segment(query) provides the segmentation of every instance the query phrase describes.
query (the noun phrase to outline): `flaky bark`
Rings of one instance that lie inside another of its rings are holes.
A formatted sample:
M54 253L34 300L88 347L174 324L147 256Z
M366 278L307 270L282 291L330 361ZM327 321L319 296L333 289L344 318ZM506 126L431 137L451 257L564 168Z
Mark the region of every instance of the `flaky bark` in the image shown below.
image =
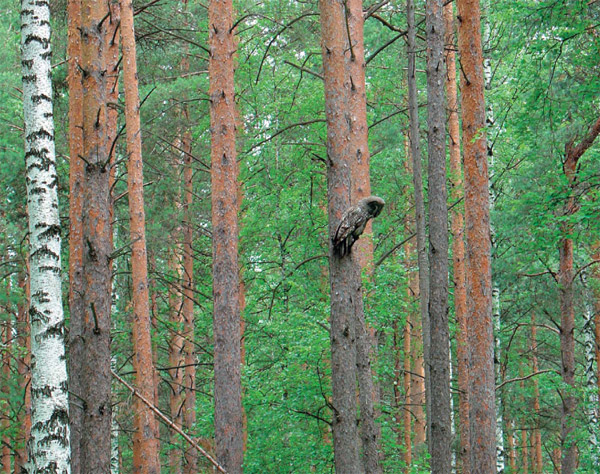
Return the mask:
M485 132L485 113L483 60L482 56L479 0L457 0L459 24L458 33L458 48L461 60L461 98L465 186L466 274L470 358L469 371L469 414L471 449L471 466L475 466L482 472L494 472L496 468L496 427L495 404L494 349L491 291L491 255L488 170Z
M356 331L355 318L356 282L360 280L360 270L358 262L352 257L341 258L334 250L330 239L330 244L331 328L330 332L332 359L332 385L334 460L337 473L364 473L359 454L360 445L357 428L356 385ZM350 207L352 188L350 167L355 163L348 155L348 124L346 117L348 110L348 99L345 64L346 40L347 36L344 6L340 1L322 0L320 4L321 20L321 37L325 90L325 108L327 121L328 197L329 235L334 235L344 211Z
M84 161L80 158L83 154L83 110L82 106L83 94L82 80L80 64L81 60L81 0L69 0L67 4L68 22L68 41L67 52L69 60L68 86L69 92L69 207L69 296L70 328L71 334L81 334L83 321L83 220L83 197ZM80 450L82 411L78 408L80 401L75 397L70 397L71 448L71 468L73 474L81 473ZM70 337L69 358L69 389L76 394L81 393L80 376L81 344Z
M28 457L25 447L29 438L31 429L31 400L30 367L30 326L27 318L30 298L29 284L27 276L29 273L27 264L27 271L20 274L18 286L24 291L24 299L18 304L17 311L17 344L20 355L17 360L17 370L19 377L19 386L20 394L23 398L23 408L19 411L17 419L18 425L18 443L14 461L14 474L20 474L24 470Z
M416 42L415 9L413 0L407 0L407 20L408 24L407 45L408 67L407 74L408 96L408 104L410 123L409 133L413 172L413 178L418 261L419 273L419 288L421 321L414 327L420 327L423 352L424 397L427 415L424 435L422 441L418 436L422 431L416 426L415 446L429 438L430 428L431 398L430 375L430 342L429 295L429 260L427 250L427 237L423 191L418 109L418 102L416 76ZM415 400L416 404L420 403Z
M535 426L533 430L532 445L534 457L533 458L533 474L542 474L543 470L542 445L540 423L540 418L541 414L540 407L540 403L539 382L536 376L533 378L534 392L533 407L535 415ZM535 313L532 311L531 318L531 343L532 365L532 373L537 373L539 369L538 365L537 350L537 328L535 320Z
M10 362L12 358L11 343L11 322L9 317L0 328L2 335L1 340L3 345L2 356L2 375L0 379L2 382L2 396L3 406L8 407L10 402L10 379L11 369ZM10 421L8 410L6 410L0 416L1 421L0 425L3 431L2 441L1 459L3 474L11 474L11 443L9 435ZM6 278L7 290L7 295L10 294L10 278Z
M104 474L110 470L112 406L111 400L110 353L111 267L110 256L112 252L111 202L109 194L109 138L107 132L107 113L106 40L109 14L108 3L98 0L83 0L81 14L81 66L83 78L83 149L82 158L84 162L83 201L83 311L81 324L71 327L70 335L71 347L78 344L77 351L81 356L78 362L80 369L80 393L71 392L79 402L75 407L81 411L80 467L90 474Z
M349 147L348 151L350 159L354 162L351 167L352 177L352 203L371 195L366 100L364 44L364 22L362 6L362 0L345 0L344 12L347 29L346 39L348 43L345 56L345 73L351 85L348 92L348 116L351 123L348 131ZM376 346L374 330L366 324L361 294L356 296L357 364L357 374L359 386L360 427L365 471L375 474L382 472L380 462L380 445L381 430L376 421L377 414L378 390L374 383L372 372ZM354 246L353 252L359 263L361 269L366 269L370 276L373 264L373 243L371 233L372 226L370 220L365 230L365 235Z
M141 395L147 399L154 400L154 368L152 354L147 258L145 230L145 216L143 186L143 173L142 150L136 54L133 13L133 5L131 0L121 0L121 29L123 60L123 73L128 163L128 194L130 219L131 261L133 296L132 307L133 311L132 330L133 352L133 364L137 388ZM136 473L158 474L160 470L158 438L158 423L152 410L136 398L134 423L136 430L133 437L133 468Z
M213 311L215 391L215 436L217 460L231 474L242 472L243 454L243 430L241 396L241 328L240 287L238 253L238 213L240 206L238 198L238 166L236 156L236 112L234 82L234 57L236 50L233 26L233 8L231 0L211 0L209 4L209 37L210 53L209 68L211 129L212 133L211 152L212 215L213 231Z
M194 333L195 324L194 315L193 266L194 261L193 254L193 232L192 213L193 193L191 149L191 135L188 130L184 135L183 143L184 157L184 216L185 220L183 228L183 295L182 310L184 325L184 377L185 397L183 409L183 425L188 433L192 433L196 419L196 409L195 405L196 399L195 390L196 368ZM185 450L185 461L184 474L195 474L197 470L197 450Z
M27 468L30 473L53 472L70 473L67 374L65 351L65 332L61 288L61 243L58 201L58 180L55 161L52 78L51 71L51 41L50 6L47 2L24 0L21 6L21 40L26 173L30 252L29 257L31 297L29 312L31 320L31 368L32 428L28 446L29 464Z
M429 236L430 293L429 300L430 335L430 372L431 396L430 427L431 437L429 446L431 456L430 465L433 473L447 473L451 471L451 428L448 304L448 219L446 177L444 83L445 79L443 0L432 0L427 2L426 15L427 47L428 142Z
M451 214L452 253L454 284L454 306L457 329L456 339L457 378L459 398L459 428L460 444L459 457L462 474L471 474L470 459L468 383L467 307L466 298L464 231L464 219L462 207L454 204L463 199L462 163L461 159L456 70L454 22L453 3L447 3L444 7L444 13L447 73L446 80L446 86L450 164L450 180L451 190L450 194L453 205Z
M559 268L558 277L561 317L560 337L561 353L561 373L563 381L567 388L562 390L561 397L562 401L561 424L561 449L562 453L561 470L563 474L574 474L577 464L577 442L573 435L575 428L574 416L576 411L578 402L574 392L575 386L575 341L574 337L575 323L575 316L573 302L573 280L574 276L573 261L574 244L573 239L569 237L573 231L573 224L567 219L561 225L561 233L563 237L559 243ZM575 194L577 185L577 166L580 158L592 145L600 132L600 117L588 130L579 144L575 146L574 141L569 141L565 147L565 156L563 164L563 172L569 186L569 195L563 210L563 215L569 217L579 209Z

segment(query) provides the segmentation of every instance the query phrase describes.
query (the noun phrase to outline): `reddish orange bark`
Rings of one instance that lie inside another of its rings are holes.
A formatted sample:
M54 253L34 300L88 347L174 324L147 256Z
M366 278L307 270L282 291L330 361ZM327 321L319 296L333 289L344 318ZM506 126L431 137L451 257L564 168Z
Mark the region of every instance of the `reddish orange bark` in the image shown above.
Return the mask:
M236 149L236 113L234 79L234 57L236 50L233 25L233 6L231 0L211 0L209 4L209 42L210 48L209 71L209 83L211 126L212 135L211 152L212 215L213 231L213 310L215 394L215 436L217 460L231 474L242 473L243 453L243 429L241 397L241 309L238 252L238 213L240 206L238 195L238 169Z
M68 17L68 38L67 53L69 60L68 76L69 102L69 189L69 224L69 303L71 334L82 333L77 327L81 325L83 316L83 197L84 163L81 157L83 153L83 88L80 64L81 60L81 0L69 0L67 5ZM80 474L81 411L75 405L79 403L76 397L70 396L71 469L73 474ZM80 393L80 377L79 368L75 366L81 358L80 350L82 345L70 342L69 390L76 395Z
M574 393L575 383L575 341L574 337L575 323L575 316L573 302L573 280L574 276L573 261L573 241L571 237L573 230L573 225L569 220L565 220L560 229L563 236L559 244L559 271L558 276L561 316L560 338L561 352L561 371L563 382L569 387L561 393L562 402L561 425L561 448L562 454L561 471L566 474L571 474L575 472L577 464L577 443L572 434L575 428L574 416L577 408L577 399ZM575 191L577 184L577 166L580 158L593 143L600 132L600 117L589 129L580 143L576 147L573 140L566 143L563 167L563 172L569 185L569 195L563 210L563 216L569 216L575 213L578 209Z
M355 203L371 194L367 115L366 110L366 98L364 44L364 19L362 5L362 0L344 0L344 11L348 46L345 55L345 80L349 82L347 101L348 118L350 122L348 132L348 154L351 161L351 201ZM360 423L364 463L365 470L375 474L381 472L380 459L380 427L376 422L379 399L378 390L373 380L372 367L376 356L375 351L376 345L374 328L368 326L365 321L363 305L357 302L363 295L357 295L356 317L357 325L357 374L359 386ZM366 269L370 276L373 268L373 257L372 224L368 222L364 236L356 243L354 254L359 263L361 269Z
M11 358L11 326L10 321L8 318L4 323L3 327L0 327L2 331L2 341L3 345L2 358L2 395L6 404L5 407L9 406L10 383L9 385L11 370L10 364ZM7 409L0 416L2 421L1 425L4 432L2 440L2 451L1 456L2 462L2 466L4 474L11 474L11 452L10 447L12 443L7 432L10 426L10 420ZM10 292L10 279L6 278L8 294Z
M404 331L404 342L403 346L404 356L404 361L403 366L404 372L403 376L405 395L405 408L403 413L404 439L404 460L406 467L406 472L410 472L410 468L412 463L411 431L411 409L412 405L411 386L411 315L409 311L406 317L406 321ZM409 298L412 298L412 293L409 287L408 294ZM414 274L412 279L414 280Z
M170 395L170 411L171 419L176 426L182 428L182 421L184 397L184 368L185 360L184 353L183 320L181 283L183 276L183 266L181 260L181 245L175 244L172 249L169 258L169 268L175 282L169 295L170 319L172 330L169 346L169 370L171 390ZM181 474L181 451L178 447L179 436L175 433L171 433L171 441L173 445L169 453L169 466L173 474ZM170 240L176 242L180 235L181 228L177 226ZM180 206L176 201L176 208Z
M193 185L192 178L193 174L191 156L191 135L189 131L184 134L183 142L184 158L184 204L183 208L185 221L184 226L183 259L183 295L182 310L184 325L184 362L185 366L184 375L185 396L183 418L183 425L189 433L193 432L196 419L195 403L196 399L195 390L196 369L194 343L194 331L195 327L194 314L193 269L193 224L192 219ZM192 449L186 449L185 456L184 474L193 474L197 473L197 451Z
M154 400L154 370L152 354L147 260L143 185L143 170L141 133L139 109L140 105L139 98L133 13L133 5L131 0L123 0L121 11L121 29L123 60L123 80L125 92L125 113L127 134L128 172L128 193L130 217L131 260L133 295L133 310L132 335L134 355L133 360L137 389L143 397L149 400ZM133 468L136 473L158 474L160 470L158 438L158 423L152 410L136 398L135 411L135 423L136 431L133 438Z
M483 61L482 54L479 0L457 0L459 24L458 33L458 48L461 60L461 94L465 192L466 276L468 324L469 329L468 342L470 351L469 372L469 417L471 448L471 465L484 472L494 472L496 468L496 429L495 396L494 347L492 315L491 256L488 168L486 138Z
M540 408L540 403L539 382L537 377L533 377L534 391L533 407L536 415L535 422L535 427L532 434L533 463L532 465L534 474L542 474L543 466L542 450L541 431L539 426L541 413ZM535 321L535 313L532 312L531 317L531 342L532 364L532 372L537 373L539 369L538 365L537 350L537 329Z
M28 273L28 268L26 272L20 273L18 285L24 292L24 299L18 304L17 313L17 344L22 354L17 360L17 370L19 377L19 385L20 393L23 398L23 409L19 412L17 420L19 429L18 438L18 443L14 463L14 474L20 474L27 461L27 454L26 445L31 429L31 404L30 381L30 348L28 311L29 305L29 286L27 277Z
M461 205L454 205L451 211L452 252L454 283L454 304L457 329L456 353L457 361L457 372L459 399L459 425L460 447L459 458L463 474L471 473L470 462L469 407L468 394L468 354L466 277L465 272L464 219ZM463 197L462 166L460 148L460 139L456 74L456 61L454 49L455 41L453 3L447 3L444 7L445 34L447 71L446 84L446 90L448 114L448 126L450 161L450 196L453 204L459 202Z

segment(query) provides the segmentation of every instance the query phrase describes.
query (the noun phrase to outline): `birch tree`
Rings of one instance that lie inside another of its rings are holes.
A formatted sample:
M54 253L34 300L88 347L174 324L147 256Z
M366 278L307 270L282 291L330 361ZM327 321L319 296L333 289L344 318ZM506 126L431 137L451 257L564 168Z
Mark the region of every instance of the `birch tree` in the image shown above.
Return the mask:
M30 307L31 327L31 366L32 426L28 449L29 461L27 468L29 473L55 472L70 473L70 457L68 409L67 374L65 354L65 331L61 289L61 242L57 192L58 180L55 161L52 82L51 69L51 32L49 3L24 0L21 9L21 32L22 68L27 196L29 219L30 251L29 255L31 299Z

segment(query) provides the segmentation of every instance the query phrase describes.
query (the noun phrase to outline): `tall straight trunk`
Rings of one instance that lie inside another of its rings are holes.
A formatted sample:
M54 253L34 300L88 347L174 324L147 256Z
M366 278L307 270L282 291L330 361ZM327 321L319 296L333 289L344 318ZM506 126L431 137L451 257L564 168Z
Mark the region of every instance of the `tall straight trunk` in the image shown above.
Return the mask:
M184 383L185 397L183 409L183 425L188 433L193 433L196 417L195 404L196 400L195 389L196 372L194 334L195 323L194 316L193 267L194 262L193 247L193 225L192 221L193 187L192 177L193 173L191 155L191 132L185 131L183 140L184 160L184 220L183 235L184 239L183 246L183 296L182 309L184 325ZM185 453L185 462L184 474L195 474L197 470L197 450L188 448Z
M495 363L496 385L502 384L501 355L501 342L500 338L501 324L500 290L497 283L493 278L492 283L492 317L495 335ZM503 424L503 397L504 391L500 390L496 395L496 473L503 474L505 469L505 457ZM496 197L496 193L494 189L494 159L493 140L487 140L487 160L490 172L490 212L492 212ZM485 91L491 91L493 73L489 50L483 58L484 85ZM489 0L485 0L483 5L484 11L483 38L483 44L489 44L491 31L489 18L490 6ZM488 134L492 135L495 130L495 118L491 101L486 104L486 122ZM495 232L492 224L489 225L492 238L492 247L495 248Z
M4 323L3 327L0 326L2 334L3 351L2 352L2 393L3 405L6 407L10 406L10 379L11 369L10 362L12 357L11 348L11 331L10 314L9 317ZM11 447L14 443L10 439L9 435L10 421L8 410L6 410L0 417L2 421L1 426L4 433L2 437L2 445L1 458L3 474L11 474ZM10 294L10 277L6 278L8 294Z
M573 240L569 238L563 238L559 245L560 268L558 275L561 317L560 335L561 357L561 374L565 387L561 392L562 405L561 420L561 443L562 453L561 470L563 474L573 474L576 468L577 460L577 443L573 436L575 427L573 418L577 404L574 392L575 384L575 345L574 332L575 328L573 300ZM564 234L569 235L569 229L563 228ZM566 223L565 227L570 226Z
M358 261L351 257L339 258L330 239L329 257L331 294L330 333L331 345L332 385L334 460L336 471L342 473L363 473L364 469L359 455L360 443L357 427L356 384L356 312L357 290L360 286L360 269ZM327 127L328 180L328 202L329 236L334 235L344 211L350 207L352 190L352 178L350 168L356 162L348 153L349 124L346 120L349 110L347 90L349 86L346 74L345 57L347 39L345 11L342 3L332 0L320 0L321 35Z
M469 415L471 450L471 465L484 472L494 472L496 468L496 426L495 403L494 348L491 291L491 255L487 150L485 134L485 111L483 63L481 41L479 0L457 0L459 24L458 33L458 48L462 65L461 98L465 191L466 265L467 304L469 333L468 338L470 353L469 376Z
M348 115L350 123L348 133L348 154L354 162L351 167L352 180L351 201L356 202L371 194L366 101L364 41L364 22L362 0L344 0L344 23L347 27L346 36L347 46L345 54L345 71L346 79L351 85L348 91ZM382 472L380 462L380 443L381 431L376 419L378 415L376 406L379 401L378 389L374 383L372 370L376 347L375 334L374 329L366 325L361 295L357 293L356 300L357 373L359 388L360 423L364 467L366 471L374 474ZM361 269L366 269L367 273L372 277L373 255L373 243L371 233L371 221L365 230L365 236L356 243L353 250Z
M209 42L210 48L209 71L209 86L212 140L211 145L211 165L213 245L213 310L215 395L215 437L217 460L229 472L233 474L242 472L243 454L243 430L241 396L241 330L240 285L238 255L238 214L240 207L238 196L238 169L236 149L236 111L234 81L234 57L236 50L233 25L233 9L232 0L211 0L209 4Z
M27 270L19 274L18 286L23 290L24 298L17 306L17 338L16 338L19 355L17 359L17 370L19 378L19 392L23 399L23 408L19 412L17 419L18 431L17 447L14 460L14 474L21 474L25 467L27 460L27 454L25 446L29 438L31 427L31 415L30 350L29 325L27 317L30 297L28 278L29 273L27 265Z
M423 354L425 404L427 416L426 425L426 439L430 439L431 392L430 361L430 329L429 306L429 260L427 250L427 240L421 159L416 74L416 36L414 0L407 0L407 21L408 25L407 44L408 66L407 76L408 94L408 103L410 123L409 137L413 168L413 177L415 212L417 240L417 251L419 274L419 284L420 306ZM417 444L417 436L414 443ZM415 427L417 434L419 430Z
M444 56L444 35L443 4L442 0L427 1L426 16L427 46L428 145L429 233L430 292L429 297L430 338L430 375L431 393L436 395L431 397L430 425L431 437L430 441L431 467L433 473L447 473L451 471L452 460L451 451L451 427L448 306L448 217L446 179L445 126L444 80L446 76Z
M412 432L411 425L411 409L412 405L411 388L411 319L410 312L407 312L405 327L403 333L404 337L403 352L404 352L403 371L403 381L405 396L405 407L403 412L404 444L404 459L406 467L406 472L410 472L410 468L412 463L412 457L411 436Z
M407 323L408 333L404 336L410 339L409 353L404 356L409 358L410 364L404 369L409 371L405 374L409 380L410 410L405 410L405 415L410 421L414 420L413 428L406 441L407 449L412 435L413 452L422 450L425 440L425 421L424 408L425 394L423 356L422 351L423 347L420 312L412 310L414 302L419 301L419 273L417 261L417 244L410 241L405 244L406 266L408 273L408 288L407 295L411 310L407 315ZM413 163L409 133L405 138L405 150L406 154L405 169L408 176L413 176ZM416 229L416 222L414 214L408 214L405 218L405 231L407 235L414 233ZM409 208L414 205L414 190L409 187L405 196Z
M535 419L535 426L533 430L533 436L532 445L534 453L533 464L533 470L534 474L542 474L543 465L541 432L540 425L541 417L539 383L537 376L533 378L534 391L533 408L536 416ZM537 373L539 369L538 365L537 350L537 327L535 321L535 313L531 312L531 342L532 364L532 373Z
M170 272L175 282L170 292L169 299L169 319L172 329L169 345L169 372L171 389L169 400L171 421L181 429L183 418L184 388L184 367L185 361L184 352L183 324L182 295L183 267L181 260L181 245L175 244L171 250L168 263ZM172 447L169 453L169 466L171 474L181 474L181 451L178 445L179 435L172 431L171 436ZM170 238L175 243L180 236L181 227L177 226ZM176 208L181 206L176 200Z
M84 162L83 201L83 311L81 323L71 327L70 340L72 345L79 345L76 352L82 356L77 363L80 368L79 377L80 393L72 392L79 402L75 408L81 410L80 469L90 474L105 473L110 469L112 412L111 393L110 357L111 265L110 256L112 252L111 203L109 192L109 138L107 133L106 30L108 26L109 11L107 2L97 0L83 0L81 14L81 65L83 80L83 149L82 158Z
M452 256L454 283L454 305L457 330L456 339L457 378L459 398L459 429L460 445L459 456L462 474L471 474L470 458L468 382L467 307L465 266L464 227L464 219L462 206L454 204L451 212ZM446 86L450 164L450 180L451 190L450 194L453 204L463 199L462 163L460 148L460 132L456 75L455 39L453 3L447 3L444 7L446 58L447 73L446 78Z
M514 436L515 431L514 426L511 420L507 418L506 420L507 426L507 431L506 433L508 449L508 456L510 471L512 473L517 472L516 463L515 441Z
M68 38L67 53L69 61L68 72L69 108L68 116L69 120L69 225L69 296L70 334L81 334L84 314L83 305L83 197L84 161L80 158L83 154L83 88L80 64L81 60L81 0L69 0L67 4L68 24ZM81 401L73 395L70 400L71 468L73 474L81 473L80 452L82 421ZM80 361L82 357L80 342L70 337L69 354L69 390L76 395L81 393L80 370Z
M132 330L133 350L133 366L137 388L140 394L148 400L154 400L154 369L152 353L146 240L145 233L145 216L143 186L142 142L140 120L140 106L138 84L133 12L132 0L122 0L121 17L121 31L123 58L123 73L128 163L128 194L130 221L131 261L133 296L132 306L133 312ZM136 397L134 422L136 430L133 437L133 468L136 473L158 474L160 471L158 433L158 424L153 411Z
M349 156L355 161L351 167L352 177L352 202L357 202L371 194L366 101L364 44L364 22L362 0L345 0L344 8L348 45L345 57L347 79L351 85L348 96L348 110L351 123L349 130ZM367 327L361 295L356 295L357 374L359 386L360 426L364 466L366 471L374 474L382 472L380 461L380 446L381 430L376 420L378 415L376 406L379 402L379 394L373 379L373 362L376 356L376 345L374 328ZM354 252L362 270L366 269L368 274L372 277L373 258L373 243L371 233L371 222L368 222L364 237L355 244Z
M21 40L26 172L30 251L29 258L31 298L29 312L31 320L31 365L32 429L28 447L29 459L28 472L52 472L70 473L70 458L68 412L67 372L65 353L65 332L61 288L61 241L57 191L58 185L55 161L52 82L51 69L51 41L50 8L49 3L24 0L21 6Z
M521 429L521 453L520 474L528 474L529 470L529 466L528 431L527 429Z
M558 277L561 319L560 335L561 355L561 373L565 388L561 394L562 403L561 422L561 449L562 453L561 470L563 474L574 474L577 464L577 442L573 435L575 428L574 416L577 408L577 399L575 393L575 343L574 334L575 326L573 300L573 280L574 276L573 261L573 240L569 237L573 231L573 225L569 220L565 220L560 229L563 236L559 243L559 270ZM565 144L565 153L563 165L563 172L569 186L569 195L563 210L563 215L567 217L577 212L579 206L576 199L577 185L577 166L580 158L592 145L600 132L600 117L589 128L579 144L575 145L573 139Z

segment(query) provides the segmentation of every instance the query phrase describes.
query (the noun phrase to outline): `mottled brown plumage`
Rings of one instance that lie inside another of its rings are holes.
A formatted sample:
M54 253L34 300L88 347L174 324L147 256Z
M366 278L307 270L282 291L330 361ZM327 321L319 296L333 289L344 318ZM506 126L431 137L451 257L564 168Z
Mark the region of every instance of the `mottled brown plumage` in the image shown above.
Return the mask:
M348 209L344 214L337 229L335 234L332 239L335 252L341 257L349 254L354 243L364 231L367 223L370 219L378 216L383 208L385 204L384 200L376 196L370 196L360 200L356 205Z

